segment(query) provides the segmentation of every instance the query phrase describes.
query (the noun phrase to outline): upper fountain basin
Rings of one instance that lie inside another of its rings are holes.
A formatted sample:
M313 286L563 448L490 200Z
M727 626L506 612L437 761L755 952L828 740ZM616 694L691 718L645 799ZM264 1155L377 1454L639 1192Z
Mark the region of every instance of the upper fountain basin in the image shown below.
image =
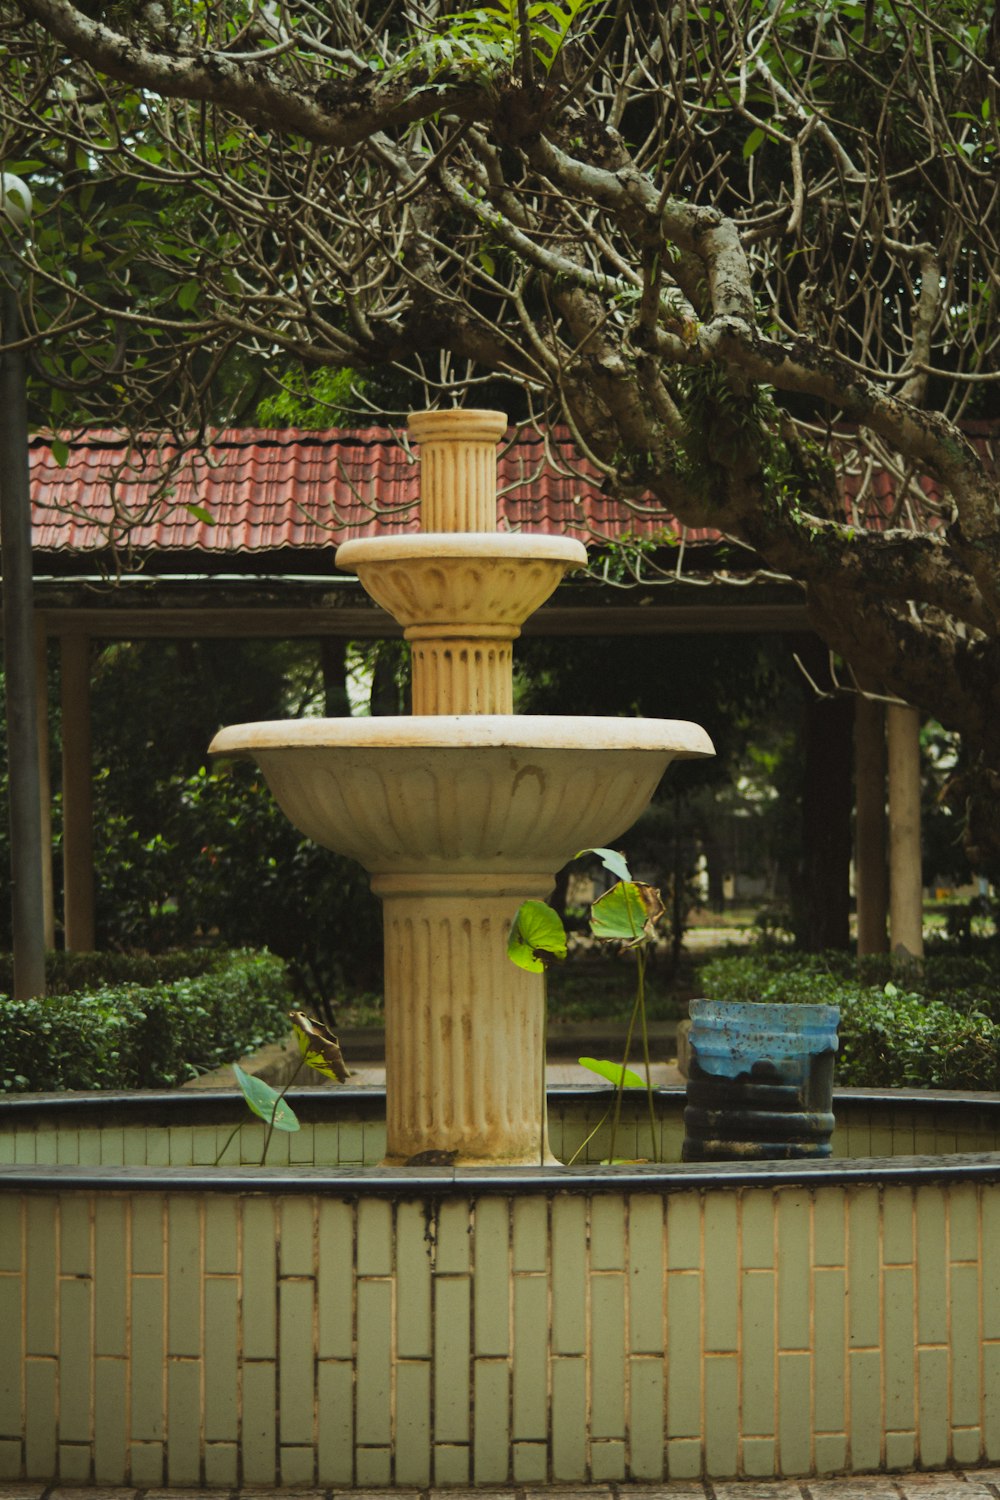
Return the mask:
M410 631L413 627L432 626L436 633L465 634L471 630L510 637L552 593L568 570L587 566L585 545L571 538L495 532L491 533L437 533L357 539L341 544L336 555L337 567L356 573L370 596Z
M512 715L419 716L266 721L226 727L213 738L210 754L249 757L258 763L278 803L296 827L315 842L357 860L372 873L554 873L583 847L603 846L629 828L645 808L667 766L675 759L703 758L714 753L711 741L700 725L674 720Z

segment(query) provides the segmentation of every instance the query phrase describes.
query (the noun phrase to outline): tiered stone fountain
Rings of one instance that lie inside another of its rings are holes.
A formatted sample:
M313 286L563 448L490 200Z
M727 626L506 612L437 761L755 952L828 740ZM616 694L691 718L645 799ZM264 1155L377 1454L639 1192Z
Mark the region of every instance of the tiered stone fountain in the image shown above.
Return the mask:
M711 752L695 725L511 715L509 648L524 617L583 555L575 542L493 532L493 448L505 424L494 412L415 417L424 465L424 536L346 543L339 556L403 622L414 649L415 717L251 725L224 730L214 749L255 756L291 817L307 834L366 863L385 902L388 1154L397 1169L375 1167L383 1106L377 1090L301 1091L301 1135L281 1137L285 1158L256 1166L261 1137L244 1131L244 1162L232 1165L233 1090L0 1097L0 1312L5 1358L0 1387L0 1494L77 1484L220 1494L243 1487L404 1493L473 1483L484 1490L829 1474L1000 1463L1000 1149L999 1096L899 1091L839 1095L833 1159L680 1163L682 1093L665 1088L655 1101L664 1144L661 1163L543 1169L542 982L506 960L506 929L522 898L546 893L555 869L582 846L609 843L637 816L671 758ZM577 1091L559 1101L564 1144L583 1145L602 1111ZM492 1171L408 1171L411 1156L437 1149Z
M268 722L224 728L213 741L212 753L254 757L287 816L307 837L364 865L384 906L387 1163L404 1164L426 1152L454 1152L457 1164L514 1165L551 1160L544 1137L544 979L516 968L505 956L510 922L523 899L548 895L555 872L583 847L605 845L629 827L644 809L671 760L711 755L713 746L701 727L682 721L513 715L511 646L526 618L552 593L566 572L587 562L583 544L569 538L496 531L496 445L507 427L504 414L488 410L415 413L408 426L421 451L421 534L349 541L338 549L337 566L356 572L370 595L401 623L412 648L413 716Z

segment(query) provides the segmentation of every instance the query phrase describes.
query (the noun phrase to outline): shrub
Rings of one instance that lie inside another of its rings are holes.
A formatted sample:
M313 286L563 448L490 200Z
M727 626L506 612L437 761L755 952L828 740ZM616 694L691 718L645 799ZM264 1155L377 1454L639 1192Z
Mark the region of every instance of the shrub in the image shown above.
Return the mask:
M112 951L92 952L49 951L45 957L47 991L50 996L125 984L151 985L216 971L232 957L228 951L209 947L187 950L176 949L157 954ZM9 994L13 983L13 963L11 953L0 953L0 994Z
M997 1005L997 981L986 961L944 957L928 960L922 976L908 975L905 990L886 978L890 960L881 956L857 960L847 954L751 954L712 961L701 970L701 991L715 1000L838 1004L841 1012L836 1077L841 1086L868 1087L919 1086L952 1089L995 1089L1000 1087L1000 1024L992 1011Z
M169 974L169 959L179 963L181 955L161 955L153 962L162 972L145 983L112 983L21 1002L0 994L0 1088L4 1091L164 1087L174 1085L228 1062L288 1032L287 1012L292 1000L286 968L281 960L266 952L239 951L209 956L201 973ZM121 955L83 955L85 959L125 958Z
M809 955L788 951L778 951L768 954L757 952L712 961L702 967L699 975L700 991L711 998L731 1001L804 1002L809 1001L835 1003L829 996L839 992L844 983L853 976L853 962L849 955L837 953Z
M890 983L883 988L846 993L841 1002L840 1042L835 1073L840 1085L863 1087L917 1086L946 1089L996 1089L1000 1084L1000 1025L977 1011L961 1014L948 1005L899 990Z

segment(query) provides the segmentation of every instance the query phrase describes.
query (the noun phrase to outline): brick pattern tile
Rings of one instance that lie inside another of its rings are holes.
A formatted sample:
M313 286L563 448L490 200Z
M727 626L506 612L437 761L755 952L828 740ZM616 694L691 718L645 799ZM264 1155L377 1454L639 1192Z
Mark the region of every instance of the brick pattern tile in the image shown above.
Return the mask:
M21 1473L57 1475L61 1488L129 1482L135 1491L269 1489L370 1492L391 1484L455 1491L471 1484L534 1490L552 1477L608 1497L627 1476L683 1500L706 1470L718 1478L708 1500L797 1500L798 1477L813 1473L808 1500L1000 1500L999 1472L971 1466L1000 1456L1000 1270L990 1249L1000 1228L1000 1194L993 1185L931 1183L915 1187L763 1187L695 1194L495 1195L440 1201L168 1194L116 1199L30 1196L0 1235L0 1311L12 1358L0 1363L0 1486ZM825 1475L881 1471L879 1478L838 1482ZM911 1478L915 1470L958 1465L957 1472ZM39 1500L30 1482L8 1500ZM794 1478L782 1488L764 1482L779 1472Z

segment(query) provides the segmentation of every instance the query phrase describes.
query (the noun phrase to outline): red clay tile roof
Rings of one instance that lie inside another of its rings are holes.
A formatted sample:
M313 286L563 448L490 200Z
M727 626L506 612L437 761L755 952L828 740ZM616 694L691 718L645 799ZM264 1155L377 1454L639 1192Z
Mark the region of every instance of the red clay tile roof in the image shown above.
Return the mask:
M137 551L167 554L193 550L217 554L332 548L346 538L417 529L418 467L392 430L376 428L357 431L229 430L216 433L205 455L187 460L171 481L173 491L167 508L155 500L155 470L143 475L130 470L113 489L108 479L128 457L120 435L95 429L70 441L66 464L57 464L49 441L34 438L30 452L34 546L39 554L104 551L112 535ZM627 534L655 540L683 536L689 545L719 540L717 531L684 529L656 505L629 507L602 491L598 472L575 452L566 429L552 429L547 437L524 431L499 452L500 526L575 535L590 543ZM859 475L844 477L845 503L849 513L858 490ZM891 501L892 483L883 473L871 488L883 500ZM937 493L931 480L920 485L932 503ZM980 423L976 444L985 444L991 433ZM162 450L166 459L177 455L168 444ZM869 510L867 524L880 522Z

